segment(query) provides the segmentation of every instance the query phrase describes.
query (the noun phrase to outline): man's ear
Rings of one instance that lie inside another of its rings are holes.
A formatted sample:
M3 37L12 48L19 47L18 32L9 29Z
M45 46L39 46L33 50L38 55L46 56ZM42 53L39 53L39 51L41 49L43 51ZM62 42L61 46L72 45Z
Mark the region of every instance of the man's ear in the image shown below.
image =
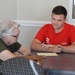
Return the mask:
M4 38L7 38L7 35L3 35Z
M8 37L7 35L3 35L3 38L1 39L6 39L7 41Z
M7 35L3 35L2 39L5 44L7 40L8 40Z
M67 21L67 18L65 18L65 21Z

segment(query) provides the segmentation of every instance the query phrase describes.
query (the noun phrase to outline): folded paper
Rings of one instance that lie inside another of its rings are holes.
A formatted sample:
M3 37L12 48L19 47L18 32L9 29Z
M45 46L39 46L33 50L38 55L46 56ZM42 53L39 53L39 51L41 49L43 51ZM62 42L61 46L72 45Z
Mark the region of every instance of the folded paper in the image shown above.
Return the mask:
M37 55L42 56L59 56L55 53L37 53Z

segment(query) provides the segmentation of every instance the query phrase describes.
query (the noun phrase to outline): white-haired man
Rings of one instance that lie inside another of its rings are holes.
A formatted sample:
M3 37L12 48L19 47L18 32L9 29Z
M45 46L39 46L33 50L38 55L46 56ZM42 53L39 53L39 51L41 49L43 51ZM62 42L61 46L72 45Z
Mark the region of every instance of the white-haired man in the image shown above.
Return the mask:
M31 53L29 49L27 49L17 41L18 39L19 34L20 32L19 27L20 25L13 21L9 20L4 20L0 22L0 60L1 58L4 62L6 60L17 56L28 55Z

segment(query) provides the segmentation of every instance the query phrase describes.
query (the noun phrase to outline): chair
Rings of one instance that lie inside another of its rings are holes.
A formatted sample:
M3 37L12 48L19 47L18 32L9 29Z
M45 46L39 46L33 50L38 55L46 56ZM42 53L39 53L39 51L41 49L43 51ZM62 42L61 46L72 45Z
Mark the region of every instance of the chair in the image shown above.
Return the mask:
M29 55L31 56L22 56L22 58L26 58L37 62L38 63L42 66L43 64L43 56L33 55Z
M18 57L14 57L16 58L12 58L8 60L2 62L0 66L0 73L2 73L2 75L44 75L44 71L42 67L35 62L31 60L24 58Z
M0 66L2 62L3 62L0 58ZM0 75L2 75L1 71L0 73ZM0 69L1 70L1 66Z

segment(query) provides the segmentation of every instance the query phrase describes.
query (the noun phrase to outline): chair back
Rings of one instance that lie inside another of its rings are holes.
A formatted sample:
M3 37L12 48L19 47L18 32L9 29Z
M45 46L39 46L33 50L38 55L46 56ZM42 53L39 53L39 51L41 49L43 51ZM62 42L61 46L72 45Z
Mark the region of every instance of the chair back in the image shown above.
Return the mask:
M16 57L14 58L12 58L8 60L2 62L1 66L0 64L0 70L1 68L0 72L3 74L1 75L44 75L44 72L42 67L35 62L26 58Z

